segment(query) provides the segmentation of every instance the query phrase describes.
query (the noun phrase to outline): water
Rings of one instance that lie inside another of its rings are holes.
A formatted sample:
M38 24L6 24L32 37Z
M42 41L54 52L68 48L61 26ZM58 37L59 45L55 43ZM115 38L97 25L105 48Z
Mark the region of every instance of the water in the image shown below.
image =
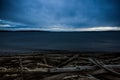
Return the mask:
M79 51L95 51L93 52L99 51L116 52L120 52L120 32L116 31L117 32L67 32L69 33L61 32L63 33L57 32L59 33L55 32L0 32L0 51L9 50L20 50L18 51L27 50L41 49L50 50L62 50Z

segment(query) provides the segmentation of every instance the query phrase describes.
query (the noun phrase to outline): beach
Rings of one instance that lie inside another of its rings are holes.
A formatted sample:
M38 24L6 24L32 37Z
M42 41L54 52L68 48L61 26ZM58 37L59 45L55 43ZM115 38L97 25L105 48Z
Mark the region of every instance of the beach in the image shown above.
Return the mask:
M90 80L88 79L95 80L115 80L119 80L120 65L120 53L115 53L97 52L80 52L62 51L58 51L51 50L53 51L47 50L49 51L39 51L27 52L23 54L19 53L13 54L6 54L0 55L0 79L3 80L43 80Z

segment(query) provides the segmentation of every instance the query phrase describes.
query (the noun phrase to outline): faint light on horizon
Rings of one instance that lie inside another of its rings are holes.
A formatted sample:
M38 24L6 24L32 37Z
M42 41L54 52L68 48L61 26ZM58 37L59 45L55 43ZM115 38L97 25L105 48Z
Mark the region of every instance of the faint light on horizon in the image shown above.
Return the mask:
M81 28L80 31L112 31L110 30L116 31L120 30L120 27L93 27L89 28Z
M31 27L27 28L19 28L21 27L17 28L12 28L8 30L17 31L22 31L20 30L25 31L33 30L36 31L47 31L60 32L71 32L78 31L76 32L83 31L120 31L120 27L96 27L82 28L75 28L69 27L71 28L67 27L61 27L58 26L54 27L44 27L46 28L42 27L44 28L36 27L38 28L34 27L36 28L33 27L29 28Z
M11 25L7 24L0 24L0 27L11 27Z

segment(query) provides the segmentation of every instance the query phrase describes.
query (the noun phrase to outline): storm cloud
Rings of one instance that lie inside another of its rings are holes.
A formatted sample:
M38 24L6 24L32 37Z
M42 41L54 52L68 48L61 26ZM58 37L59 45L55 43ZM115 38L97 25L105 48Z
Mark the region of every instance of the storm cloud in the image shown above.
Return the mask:
M51 27L55 25L63 25L67 26L68 29L70 27L75 28L94 27L99 26L97 27L104 26L115 26L119 27L120 25L120 0L0 0L0 19L24 24L33 26L34 28L43 27Z

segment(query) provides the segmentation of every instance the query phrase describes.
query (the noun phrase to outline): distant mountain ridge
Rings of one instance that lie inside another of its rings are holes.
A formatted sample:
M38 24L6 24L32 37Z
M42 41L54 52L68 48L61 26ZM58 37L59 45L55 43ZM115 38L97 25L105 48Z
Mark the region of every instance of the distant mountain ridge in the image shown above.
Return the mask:
M15 31L11 30L0 30L0 32L50 32L48 31L36 30L19 30Z
M56 31L50 31L38 30L15 30L17 31L11 30L0 30L0 32L58 32ZM110 30L108 31L57 31L60 32L119 32L119 29L118 31L116 30Z

